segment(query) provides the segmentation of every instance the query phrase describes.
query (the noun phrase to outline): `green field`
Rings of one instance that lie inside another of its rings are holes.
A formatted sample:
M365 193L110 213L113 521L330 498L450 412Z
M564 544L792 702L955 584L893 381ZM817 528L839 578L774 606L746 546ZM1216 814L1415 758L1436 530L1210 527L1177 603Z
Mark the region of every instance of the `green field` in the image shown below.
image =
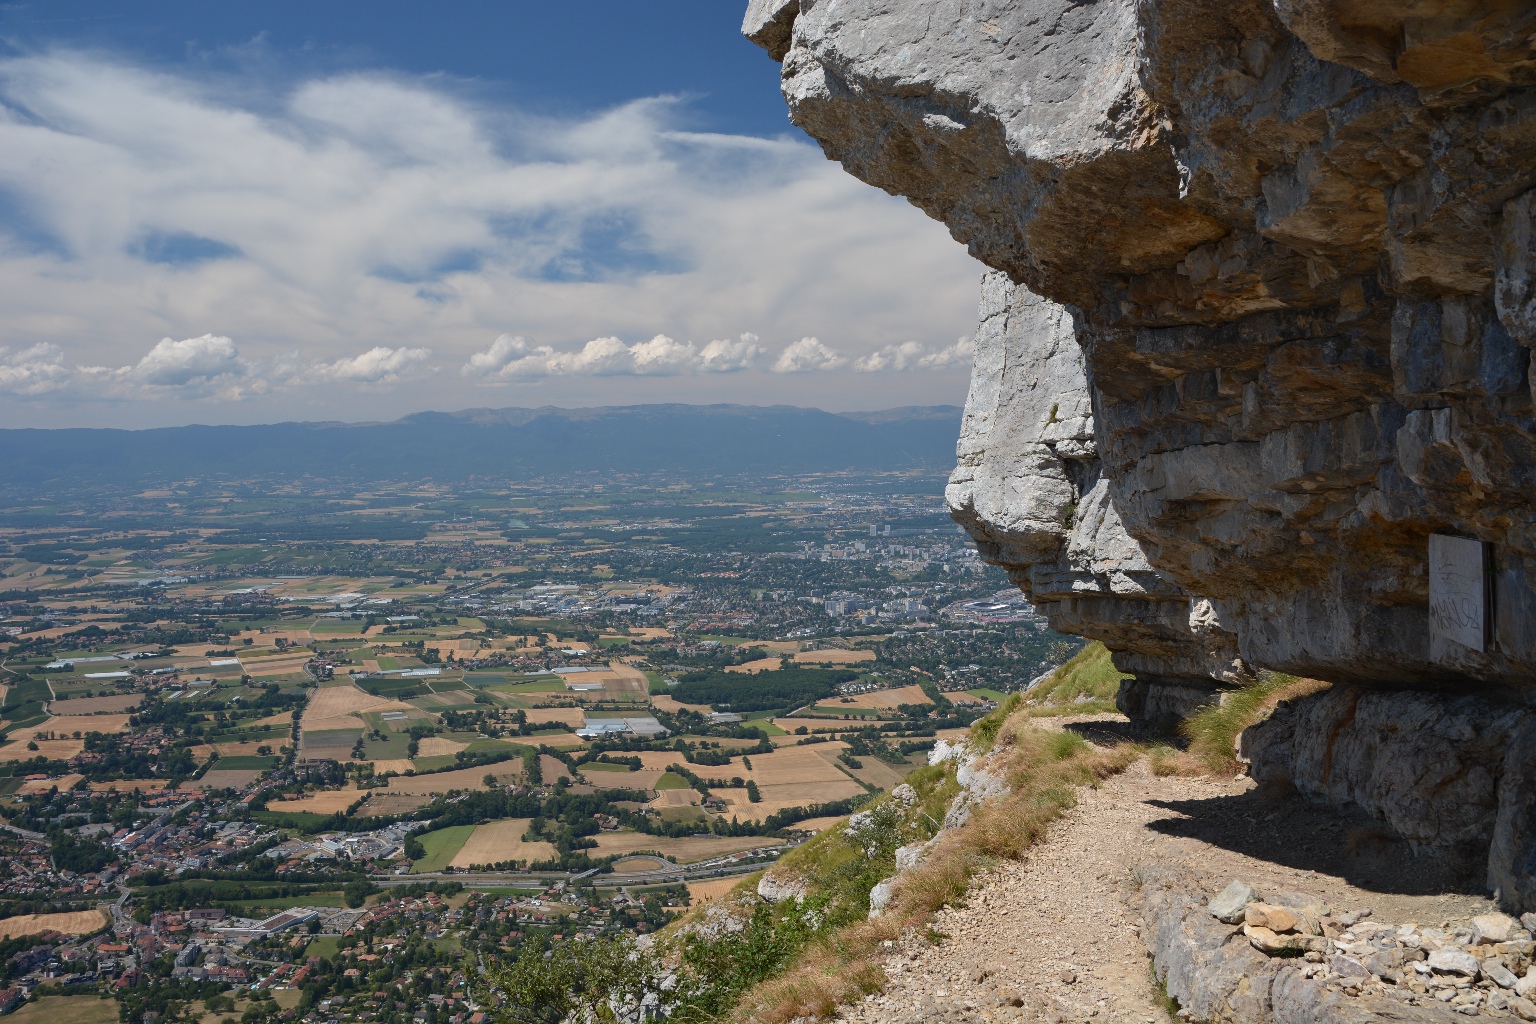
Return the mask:
M491 686L486 688L499 692L508 693L525 693L529 694L538 693L560 692L565 689L564 683L557 677L553 679L519 683L509 683Z
M321 936L311 940L306 947L304 953L304 957L334 958L339 950L339 938L335 936Z
M978 688L967 691L971 695L987 700L996 701L1000 701L1006 698L1007 694L997 690L988 688Z
M278 756L241 755L220 757L214 765L221 770L263 770L271 768L277 765L281 760Z
M283 909L295 906L338 907L345 906L344 896L340 893L317 893L283 897L225 902L221 904L235 914L259 919ZM244 913L248 909L254 913Z
M439 871L450 863L476 828L473 824L462 826L453 826L424 834L417 837L425 851L426 855L421 859L413 862L412 869L416 872Z
M580 765L580 769L584 772L589 771L595 771L615 773L628 773L632 770L626 765L599 762L590 762Z
M457 758L451 754L420 757L413 759L412 763L417 772L432 772L451 767L457 763Z
M658 778L655 789L659 790L674 790L690 788L690 783L683 777L670 772L665 772Z

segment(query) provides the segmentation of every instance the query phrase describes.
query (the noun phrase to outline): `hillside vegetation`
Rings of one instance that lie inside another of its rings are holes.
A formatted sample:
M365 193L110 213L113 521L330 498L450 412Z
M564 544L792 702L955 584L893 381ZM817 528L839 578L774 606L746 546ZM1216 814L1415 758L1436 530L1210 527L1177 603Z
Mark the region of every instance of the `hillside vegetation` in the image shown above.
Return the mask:
M1037 714L1082 714L1115 711L1115 694L1122 680L1132 677L1115 669L1108 650L1102 643L1095 641L1090 643L1049 677L1029 692L1027 701Z
M610 1020L613 1007L639 1008L642 999L661 997L672 1021L771 1024L831 1017L838 1007L884 988L883 943L914 930L921 934L940 907L962 903L977 871L1021 856L1044 837L1054 819L1075 805L1082 786L1095 786L1149 752L1142 744L1091 745L1077 732L1035 722L1040 713L1101 711L1121 681L1102 645L1092 644L1025 697L1015 693L972 727L963 752L909 774L906 786L875 798L855 814L782 857L770 870L765 900L753 875L726 896L692 910L644 946L629 938L582 943L546 960L546 950L533 946L492 975L511 1021ZM1233 770L1232 742L1242 729L1270 712L1278 701L1317 689L1317 682L1270 674L1251 685L1231 692L1185 724L1188 751L1152 748L1153 770L1193 773ZM972 787L995 783L991 800L977 801L954 827L943 828L963 793L957 768L968 755ZM898 850L908 869L897 872Z

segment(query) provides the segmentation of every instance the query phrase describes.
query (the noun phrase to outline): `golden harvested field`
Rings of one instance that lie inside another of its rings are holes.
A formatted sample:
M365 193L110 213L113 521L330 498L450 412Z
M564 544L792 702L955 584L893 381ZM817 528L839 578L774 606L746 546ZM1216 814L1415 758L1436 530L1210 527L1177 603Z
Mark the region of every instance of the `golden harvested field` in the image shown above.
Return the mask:
M925 705L933 703L918 685L911 685L904 687L875 691L854 695L845 706L874 709L893 709L904 704L918 704Z
M641 751L637 753L624 753L624 757L638 757L646 770L665 771L671 764L687 764L682 754L672 751Z
M449 865L458 868L467 868L474 864L490 864L511 860L535 861L551 859L556 855L553 845L545 841L523 842L522 837L529 827L530 819L507 819L478 826Z
M418 741L418 757L445 756L451 756L467 748L468 744L437 736L427 736Z
M584 723L585 716L583 711L579 708L533 708L525 711L528 724L541 724L551 722L560 722L579 727Z
M697 805L700 799L699 793L690 788L659 791L656 798L652 800L649 806L658 810L670 807L685 807Z
M101 911L94 910L49 914L26 914L0 920L0 939L7 939L36 934L51 930L76 935L88 934L105 926L108 922L107 915Z
M384 759L372 761L375 776L391 771L402 774L407 771L415 769L412 760L408 759Z
M776 656L770 656L738 665L728 666L723 670L730 673L749 674L756 674L761 672L777 670L781 665L780 659Z
M742 879L738 877L730 877L697 882L686 883L690 898L695 903L719 897L725 895L742 883ZM749 876L752 885L756 885L757 875Z
M150 780L121 780L106 782L94 782L87 784L90 792L97 793L115 790L120 793L135 792L157 792L165 789L169 783L165 780L148 779Z
M799 652L802 647L801 641L754 641L749 646L755 648L760 648L772 655L788 654L793 655Z
M138 707L141 700L141 694L123 694L117 695L66 699L52 701L49 705L50 712L57 716L83 716L101 713L126 712Z
M849 780L830 762L847 747L838 740L815 745L780 748L768 754L751 755L752 769L747 775L761 787L806 784ZM742 774L734 762L730 773Z
M424 794L409 794L393 793L382 790L374 790L367 801L355 814L359 817L376 816L380 817L405 813L426 805L431 802L431 796Z
M61 793L70 790L84 778L79 774L68 774L55 779L25 781L17 792L21 795L27 795L47 791L56 786Z
M22 730L26 735L0 746L0 761L28 760L40 756L58 760L66 760L75 756L84 750L84 740L67 739L53 740L35 740L30 737L31 730ZM29 742L36 744L37 750L28 749ZM43 729L49 723L45 723L38 729Z
M292 711L285 711L280 713L262 718L250 723L251 728L278 725L292 725Z
M681 710L688 710L707 715L714 709L706 705L694 705L682 703L667 695L657 695L651 697L651 703L656 709L670 713L675 713Z
M544 784L552 784L561 776L569 778L571 774L570 770L563 761L546 754L540 754L539 758Z
M381 712L388 710L415 711L412 705L373 696L348 683L341 685L316 689L311 695L301 721L303 732L345 729L367 729L365 724L356 714L365 711Z
M296 800L270 801L267 809L286 813L305 812L327 815L344 812L364 794L350 786L341 790L312 792Z
M632 853L643 850L654 850L683 864L692 863L742 851L777 845L781 841L771 837L747 837L671 838L633 832L603 832L596 836L598 853L602 856Z
M397 776L389 780L388 793L421 794L445 793L451 790L481 791L485 789L483 781L485 775L491 774L503 783L521 778L521 761L513 761L496 764L416 776ZM553 776L546 775L546 781L553 781Z
M795 662L801 664L846 665L874 661L876 656L872 650L858 650L824 649L824 650L798 652L794 657Z
M803 820L791 826L792 828L812 833L818 833L846 820L846 816L826 816Z
M83 733L92 731L110 734L119 734L127 731L129 715L125 713L111 713L113 714L57 715L36 727L36 731L51 731L58 735L72 735L77 729Z

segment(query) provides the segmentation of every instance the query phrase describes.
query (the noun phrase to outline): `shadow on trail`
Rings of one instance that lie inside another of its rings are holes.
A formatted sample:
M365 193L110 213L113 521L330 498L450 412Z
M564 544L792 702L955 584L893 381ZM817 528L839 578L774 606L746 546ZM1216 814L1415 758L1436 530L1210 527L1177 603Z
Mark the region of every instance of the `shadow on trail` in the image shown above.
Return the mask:
M1406 842L1381 825L1366 818L1307 803L1292 792L1258 788L1239 795L1187 800L1153 800L1148 803L1171 812L1166 817L1148 824L1149 828L1164 835L1192 839L1292 869L1338 876L1360 889L1402 895L1487 894L1481 881L1486 869L1486 848L1479 857L1469 852L1464 863L1448 867L1415 855Z

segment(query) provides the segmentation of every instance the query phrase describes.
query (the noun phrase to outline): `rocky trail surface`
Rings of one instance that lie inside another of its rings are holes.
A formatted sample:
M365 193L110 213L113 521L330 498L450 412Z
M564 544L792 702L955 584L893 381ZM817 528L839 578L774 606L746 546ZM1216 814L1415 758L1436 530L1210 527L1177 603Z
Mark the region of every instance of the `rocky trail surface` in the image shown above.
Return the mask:
M886 965L887 989L842 1012L844 1020L884 1024L925 1021L982 1021L1005 1020L1156 1022L1169 1020L1165 999L1154 984L1143 939L1141 881L1149 870L1170 869L1191 874L1209 895L1239 878L1261 893L1305 893L1329 904L1340 917L1369 910L1372 920L1435 927L1490 912L1493 904L1480 896L1447 892L1416 868L1406 850L1363 823L1299 801L1293 794L1264 792L1246 778L1155 777L1144 758L1095 790L1083 790L1078 803L1023 861L1004 864L978 878L964 906L940 911L932 928L943 937L933 944L916 935L893 943Z

